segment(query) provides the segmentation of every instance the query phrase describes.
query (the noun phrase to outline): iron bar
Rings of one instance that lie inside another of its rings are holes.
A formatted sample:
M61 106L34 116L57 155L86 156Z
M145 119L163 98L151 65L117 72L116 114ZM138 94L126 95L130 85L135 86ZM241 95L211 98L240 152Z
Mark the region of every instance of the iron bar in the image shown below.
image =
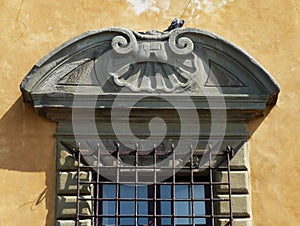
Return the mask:
M148 225L162 225L164 220L169 219L172 225L176 225L176 219L185 221L192 225L199 225L198 219L204 219L206 223L214 226L216 219L229 219L229 224L233 226L233 213L230 174L230 161L233 155L233 149L228 146L225 151L218 151L213 150L211 145L205 152L194 151L192 146L189 147L190 159L188 163L177 172L179 163L178 159L184 156L183 152L177 151L174 144L171 145L171 150L162 151L157 150L157 146L153 144L153 150L145 151L141 151L137 142L134 151L128 151L120 150L120 144L117 143L115 151L110 152L116 159L116 163L111 166L106 166L101 162L107 153L102 153L98 144L97 151L81 150L80 145L74 150L78 163L77 173L76 210L76 226L80 226L80 219L92 218L95 226L104 224L104 219L113 219L114 224L120 225L122 219L134 219L134 225L140 225L139 219L143 218L148 219ZM148 171L153 173L153 185L150 186L148 181L144 182L139 180L139 169L149 169L149 166L145 166L139 158L143 156L148 156L153 158L153 171ZM93 213L89 216L80 213L80 201L90 201L94 204ZM135 198L126 198L121 195L121 184L134 185L134 190ZM109 181L101 177L101 168L112 168L112 172L116 173L116 181ZM89 184L94 186L94 195L91 197L80 196L80 186ZM223 185L228 185L228 198L225 199L215 196L215 186L220 186ZM164 169L171 166L172 174L168 180L162 181L157 181L157 176L161 169ZM120 177L120 173L124 174L123 169L135 170L130 173L136 172L134 181L122 182ZM215 212L215 205L222 202L229 202L229 214L219 214ZM214 181L214 173L219 170L222 171L226 170L228 174L228 183L222 182ZM134 201L134 209L131 215L122 213L121 202L130 202ZM190 209L185 216L176 214L178 206L177 202L187 202ZM106 185L115 185L115 197L103 197L103 186ZM94 170L94 174L92 181L80 181L81 170L89 171ZM176 190L178 185L186 185L188 190L188 197L177 197ZM195 193L196 186L202 186L209 189L209 196L200 197ZM157 166L157 157L167 157L172 154L169 166ZM115 202L115 214L109 214L103 210L104 206L103 201L107 203ZM95 156L96 160L96 165L91 166L85 165L83 161L85 156ZM134 162L133 166L127 165L124 166L121 162L121 157L133 156ZM139 197L139 185L147 185L148 193L146 197ZM142 201L151 205L147 207L148 213L139 213L139 206ZM198 167L198 158L208 156L208 161L207 165ZM170 197L164 197L161 190L163 186L170 186ZM215 157L226 158L226 164L216 164L217 161L213 161ZM163 202L170 203L170 213L166 213L162 206ZM199 209L199 203L210 204L203 213ZM198 172L202 170L206 169L207 174L201 179L199 179Z
M79 214L80 216L80 198L79 200L80 194L80 169L81 159L80 150L80 146L78 143L78 147L75 151L75 153L77 153L78 168L77 169L77 185L76 198L77 196L76 203L76 221L75 225L78 226L79 226L80 219Z
M227 147L226 149L227 153L226 155L227 159L227 168L228 168L227 170L228 180L229 202L230 217L229 221L230 219L230 225L232 226L233 224L233 218L232 203L232 199L231 186L230 169L230 160L232 156L233 152L233 151L232 147L228 146Z
M215 224L214 207L214 194L212 182L213 182L213 168L211 167L212 153L211 151L212 149L211 145L209 145L209 151L208 149L209 153L208 152L209 156L209 173L210 189L210 196L211 202L210 200L211 206L211 225L214 226Z

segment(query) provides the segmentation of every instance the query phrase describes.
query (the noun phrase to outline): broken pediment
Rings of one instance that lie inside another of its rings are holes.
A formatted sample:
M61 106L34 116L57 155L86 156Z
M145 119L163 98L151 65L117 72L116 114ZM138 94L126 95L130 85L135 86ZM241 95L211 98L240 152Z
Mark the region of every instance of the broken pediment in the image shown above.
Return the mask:
M126 101L134 99L138 96L152 99L151 104L147 101L140 106L154 108L167 108L167 106L156 101L156 97L167 97L177 101L184 106L182 96L189 96L194 102L197 109L218 108L234 110L255 111L261 112L265 111L267 105L275 105L279 91L279 87L269 74L254 60L243 51L216 35L206 31L191 28L181 29L176 29L170 32L151 31L147 32L137 32L122 28L109 28L85 33L63 44L38 62L24 79L21 85L22 93L25 101L33 102L36 109L72 108L74 96L85 101L83 105L76 107L87 108L92 107L104 109L112 107L115 98L122 94L124 97L123 104L118 107L126 107ZM210 105L208 99L212 102L217 103L221 100L226 103L220 107L216 104Z

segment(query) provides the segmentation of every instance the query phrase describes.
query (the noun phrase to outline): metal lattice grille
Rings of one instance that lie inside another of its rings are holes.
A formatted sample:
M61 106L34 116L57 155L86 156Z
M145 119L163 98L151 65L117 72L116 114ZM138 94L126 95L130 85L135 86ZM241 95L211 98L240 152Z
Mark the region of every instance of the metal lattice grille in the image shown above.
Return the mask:
M232 225L233 216L232 211L230 176L230 159L232 156L232 150L229 146L225 151L214 151L210 149L205 151L187 151L180 153L175 153L172 146L169 151L157 151L155 147L150 151L140 151L136 145L136 150L126 151L121 151L118 144L116 150L110 153L102 153L99 147L96 151L83 150L79 148L76 150L78 163L77 175L84 171L93 171L93 181L82 181L77 176L77 195L76 218L76 226L78 226L81 219L92 219L93 225L211 225L215 225L218 219L228 219L229 223L228 225ZM85 197L81 195L79 187L86 184L93 185L93 197ZM80 204L83 202L92 202L93 209L91 215L80 214ZM228 172L227 183L214 181L214 174L219 171L224 171ZM216 190L221 186L227 186L227 199L216 196ZM103 161L108 154L115 157L116 161L104 166ZM100 175L103 170L109 171L114 178L113 180L107 179ZM168 165L159 165L159 160L169 157ZM187 156L187 152L189 156L189 160L182 166L179 160ZM220 206L227 206L229 212L225 214L220 212ZM167 179L160 181L156 179L163 174L171 175ZM93 164L85 164L86 158L93 158ZM150 161L154 164L150 167L144 163ZM205 158L204 165L199 163ZM124 164L127 160L133 164ZM151 177L152 183L148 183ZM180 154L184 157L179 158Z

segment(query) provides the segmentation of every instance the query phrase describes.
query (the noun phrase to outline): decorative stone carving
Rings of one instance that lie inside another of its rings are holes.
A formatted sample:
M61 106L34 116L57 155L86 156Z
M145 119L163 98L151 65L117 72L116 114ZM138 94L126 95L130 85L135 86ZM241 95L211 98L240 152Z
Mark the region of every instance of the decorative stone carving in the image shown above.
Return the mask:
M219 109L231 109L230 113L234 119L235 111L240 115L243 110L247 121L266 111L266 106L275 104L279 91L279 87L269 74L253 59L240 49L214 34L201 30L189 28L173 30L169 32L150 31L146 32L137 32L122 28L109 28L100 30L88 32L69 41L58 48L38 62L24 79L21 85L21 90L25 101L34 102L35 107L40 113L52 118L64 118L71 117L65 111L73 107L74 96L83 101L81 107L91 108L111 108L115 98L121 92L126 95L120 106L127 106L131 102L135 100L137 96L142 96L138 104L144 108L150 106L149 101L144 101L142 97L148 97L152 100L151 106L160 109L166 109L170 106L157 101L156 97L169 96L180 106L184 106L183 94L188 95L194 103L197 109L208 109L207 107ZM59 116L57 111L46 112L50 108L59 107L64 113ZM216 106L221 101L226 104Z
M112 43L113 51L108 53L104 56L100 56L96 61L96 77L101 86L105 86L106 82L110 81L110 75L117 86L124 87L128 87L131 91L136 92L146 91L151 92L172 92L178 88L184 89L192 85L195 81L194 76L200 76L197 54L193 53L194 46L191 39L184 37L177 37L178 33L173 33L168 40L164 35L157 33L154 35L147 35L148 39L137 41L132 32L127 32L122 36L117 36L113 38ZM106 78L102 77L106 74Z
M91 78L90 76L89 76L94 68L94 61L89 61L85 63L75 68L75 69L70 72L60 80L59 80L57 84L60 85L87 85L92 83Z
M215 87L213 86L226 87L245 87L245 85L237 78L231 73L227 70L218 64L212 61L209 61L209 69L208 78L205 84L205 86L210 86Z

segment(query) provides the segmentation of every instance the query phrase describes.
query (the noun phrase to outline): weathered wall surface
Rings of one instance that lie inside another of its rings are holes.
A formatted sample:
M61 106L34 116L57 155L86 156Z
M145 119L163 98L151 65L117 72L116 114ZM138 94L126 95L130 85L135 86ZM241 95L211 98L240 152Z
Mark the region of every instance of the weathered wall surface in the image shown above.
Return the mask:
M281 86L281 90L278 103L264 120L253 122L248 126L253 134L250 140L250 150L253 209L253 225L297 225L300 220L299 212L300 158L298 153L300 120L298 116L300 109L299 97L300 93L300 43L299 39L300 35L300 0L267 0L263 1L247 0L194 0L186 7L189 1L161 0L109 0L105 1L87 0L70 1L2 0L0 4L0 104L0 213L0 225L53 225L54 211L55 161L55 140L53 136L56 125L36 115L31 106L21 103L19 85L24 76L39 59L63 42L85 31L112 26L127 27L136 30L143 31L155 29L164 30L173 18L182 16L186 21L186 27L196 27L214 32L241 47L260 62L268 70Z

